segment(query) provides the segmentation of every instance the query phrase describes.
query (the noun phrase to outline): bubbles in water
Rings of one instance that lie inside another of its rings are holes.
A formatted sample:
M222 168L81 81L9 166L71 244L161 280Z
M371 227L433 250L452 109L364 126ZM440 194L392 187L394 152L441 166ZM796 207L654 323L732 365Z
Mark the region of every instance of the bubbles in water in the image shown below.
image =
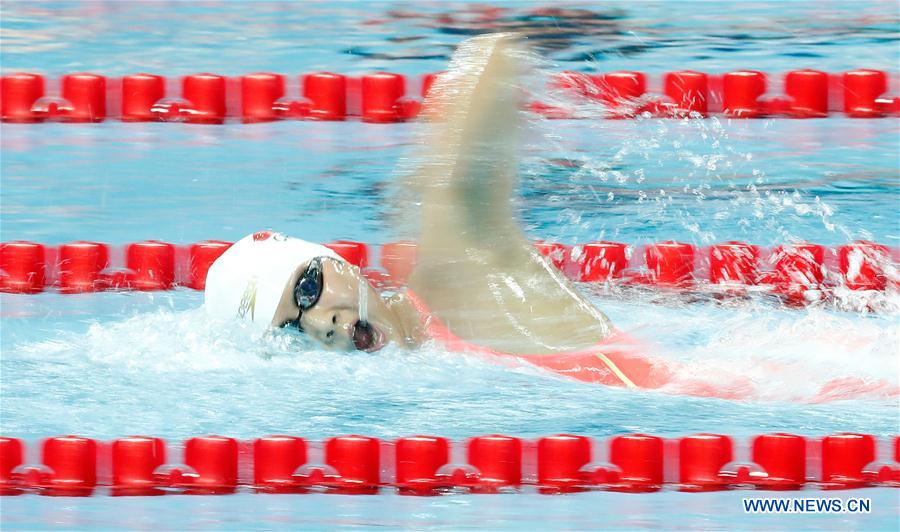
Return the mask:
M593 241L600 232L613 236L626 230L632 236L631 220L648 220L648 230L642 233L646 241L687 238L697 244L737 239L765 245L799 241L822 241L822 234L841 232L848 241L865 234L864 227L848 227L834 221L837 208L820 195L821 181L810 171L815 165L800 165L802 178L798 176L791 149L804 150L802 139L777 145L765 131L767 120L723 120L715 116L707 118L686 117L680 120L644 115L632 120L599 120L611 110L598 97L574 97L572 88L555 88L551 81L548 88L536 83L527 87L538 101L568 109L586 120L561 122L533 116L531 126L541 134L531 136L526 152L547 154L527 158L523 168L526 224L541 237L566 242ZM544 211L534 208L558 199L565 206L555 210L555 224L540 221ZM539 65L539 79L547 83L561 67L545 63ZM599 209L591 200L601 194L612 208ZM756 156L762 152L771 154L776 149L777 161ZM555 166L556 159L573 161L567 168ZM576 228L565 222L576 219L581 223Z
M900 337L891 317L864 318L853 314L841 314L813 307L804 311L780 310L761 300L737 301L733 304L671 301L668 305L650 304L647 299L660 296L632 295L624 299L604 299L597 301L624 330L636 327L635 333L654 343L654 349L678 364L677 379L667 390L678 393L691 392L684 383L703 382L722 388L736 387L740 398L755 401L788 401L813 402L822 400L851 399L897 400L900 365L895 355L900 347ZM842 379L851 379L859 385L825 398L822 393Z

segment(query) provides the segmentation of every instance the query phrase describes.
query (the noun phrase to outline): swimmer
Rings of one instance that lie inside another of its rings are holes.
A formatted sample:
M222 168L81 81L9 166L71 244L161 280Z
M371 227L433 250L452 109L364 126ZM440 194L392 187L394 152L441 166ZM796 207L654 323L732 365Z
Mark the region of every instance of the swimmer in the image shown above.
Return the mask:
M589 303L562 274L537 252L515 219L511 202L516 178L523 92L518 82L524 52L516 35L492 34L469 39L459 46L448 69L432 86L422 113L428 129L420 142L420 155L398 181L403 192L413 193L417 199L403 204L420 206L413 221L417 237L417 256L405 292L382 297L357 267L349 264L327 247L269 231L252 234L235 243L210 268L206 283L205 306L212 315L244 318L262 329L281 328L303 332L329 349L374 352L390 344L413 348L432 341L450 351L473 353L511 364L523 362L578 380L611 386L662 390L673 393L730 399L748 399L755 395L753 383L745 376L713 372L647 356L648 348L615 329L605 315ZM841 381L835 386L827 385L815 400L846 399L868 390ZM889 386L882 393L895 398L900 390Z
M416 266L408 282L412 294L460 336L511 353L549 353L566 351L596 343L611 334L608 319L585 300L572 285L539 254L514 220L511 199L518 159L517 138L521 120L518 79L520 44L512 34L494 34L473 38L461 44L447 73L439 78L431 90L424 114L432 129L422 145L435 147L409 181L423 196ZM223 315L237 314L268 325L297 327L329 348L375 350L390 342L413 347L426 339L419 312L406 295L383 301L358 269L344 262L331 249L279 235L263 238L258 234L238 241L209 270L206 292L206 308ZM363 321L359 311L362 298L368 300Z
M417 257L406 292L383 298L357 268L326 247L271 232L255 233L237 242L212 265L207 277L205 307L216 316L239 316L263 327L281 327L299 330L331 349L375 352L390 343L413 348L433 339L453 349L516 357L582 380L629 387L658 387L666 381L665 367L622 353L608 342L621 339L605 316L535 249L516 221L511 201L516 180L523 91L518 83L524 51L521 41L513 34L490 34L469 39L459 46L447 71L434 82L423 111L427 131L420 143L421 157L404 181L405 189L419 195Z

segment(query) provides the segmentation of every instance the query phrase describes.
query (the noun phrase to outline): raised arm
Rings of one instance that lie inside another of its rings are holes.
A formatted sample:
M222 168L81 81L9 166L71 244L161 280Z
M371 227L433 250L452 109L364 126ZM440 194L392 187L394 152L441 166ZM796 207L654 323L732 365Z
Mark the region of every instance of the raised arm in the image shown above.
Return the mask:
M408 176L410 187L420 194L418 261L408 284L418 298L457 335L469 341L508 353L556 353L593 345L610 333L606 317L581 297L571 284L538 254L515 219L511 200L518 169L522 90L518 80L525 63L520 41L512 34L492 34L469 39L460 45L447 72L439 77L429 94L425 112L427 127L420 149L420 158Z
M422 147L425 157L415 177L424 202L421 244L449 245L452 237L446 233L449 225L460 238L509 257L510 253L519 257L529 244L513 217L512 196L517 177L522 92L519 82L523 51L519 38L512 34L489 34L464 41L457 50L448 70L439 76L430 90L424 113L425 119L430 124Z

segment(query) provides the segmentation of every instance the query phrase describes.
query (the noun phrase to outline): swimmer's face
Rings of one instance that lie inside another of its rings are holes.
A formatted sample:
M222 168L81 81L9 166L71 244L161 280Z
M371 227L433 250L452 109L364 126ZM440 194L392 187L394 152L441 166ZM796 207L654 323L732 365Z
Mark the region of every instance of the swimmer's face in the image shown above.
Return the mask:
M377 351L390 342L403 342L404 336L398 320L362 275L359 268L338 260L324 257L315 260L321 265L321 283L318 300L309 308L301 310L294 292L299 280L305 277L314 282L315 276L309 276L308 271L312 261L299 265L288 280L272 323L276 327L297 327L329 349L347 351L359 350L371 352ZM360 309L361 289L365 291L366 307L368 314L365 322L361 322Z

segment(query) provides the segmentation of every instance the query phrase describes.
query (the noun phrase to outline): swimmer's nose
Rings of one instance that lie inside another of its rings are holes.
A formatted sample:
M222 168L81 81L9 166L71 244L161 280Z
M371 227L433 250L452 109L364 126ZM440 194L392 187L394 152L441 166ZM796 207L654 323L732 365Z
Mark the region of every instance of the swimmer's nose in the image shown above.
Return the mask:
M344 311L333 310L314 307L303 313L301 320L302 327L310 336L327 346L338 349L353 350L352 335L352 326L357 318Z

